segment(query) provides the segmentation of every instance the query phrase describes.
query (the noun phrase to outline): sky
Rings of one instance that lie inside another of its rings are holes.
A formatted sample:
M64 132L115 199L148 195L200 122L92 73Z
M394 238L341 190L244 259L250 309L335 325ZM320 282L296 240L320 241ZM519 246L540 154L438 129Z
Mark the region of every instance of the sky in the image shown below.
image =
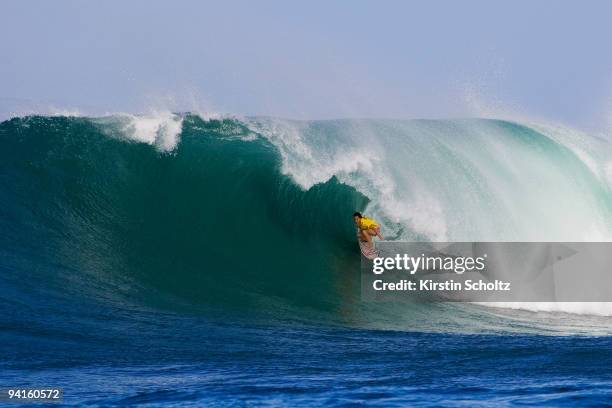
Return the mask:
M518 115L541 118L591 128L612 127L612 1L469 1L263 1L131 0L127 1L1 0L0 5L0 112L17 112L21 110L76 110L84 113L141 112L152 110L192 111L320 119L346 117L429 118Z

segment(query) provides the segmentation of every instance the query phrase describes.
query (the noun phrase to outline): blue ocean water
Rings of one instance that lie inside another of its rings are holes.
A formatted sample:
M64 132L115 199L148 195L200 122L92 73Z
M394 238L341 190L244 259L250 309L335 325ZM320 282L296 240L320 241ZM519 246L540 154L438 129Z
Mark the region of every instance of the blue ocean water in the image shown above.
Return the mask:
M65 403L109 406L140 404L221 405L349 405L368 403L384 406L435 405L466 406L532 405L541 406L601 406L608 403L612 381L611 355L612 345L608 338L585 338L527 335L470 335L362 330L324 327L264 326L223 323L216 324L200 319L153 314L135 331L134 323L109 325L108 319L100 319L96 333L85 334L37 332L3 337L3 341L16 342L11 355L3 358L3 384L60 385L64 387ZM33 341L33 336L44 338Z
M596 240L611 236L612 202L606 174L608 144L563 132L549 133L533 126L501 121L346 121L294 122L259 118L206 120L191 114L156 117L123 115L101 118L31 116L0 122L0 387L64 387L64 405L133 406L339 405L422 406L600 406L609 404L612 387L612 343L608 304L498 305L363 302L360 297L359 256L350 214L359 209L380 219L387 236L403 239L553 239Z

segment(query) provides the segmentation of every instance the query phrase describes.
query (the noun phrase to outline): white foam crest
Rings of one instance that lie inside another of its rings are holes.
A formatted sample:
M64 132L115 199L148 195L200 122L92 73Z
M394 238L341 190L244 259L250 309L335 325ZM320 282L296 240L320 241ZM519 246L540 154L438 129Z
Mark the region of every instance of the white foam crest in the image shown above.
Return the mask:
M360 153L353 149L344 152L314 151L313 147L307 144L303 138L303 134L298 124L279 120L271 120L263 122L256 121L248 123L252 131L262 135L278 148L282 161L281 171L292 178L301 188L308 189L314 185L328 180L335 175L355 172L361 169L367 171L373 168L377 159Z
M166 152L171 151L177 146L182 128L183 118L179 115L166 111L153 111L147 114L140 115L122 112L114 113L107 113L101 116L91 116L77 109L56 108L51 105L48 109L29 112L16 113L11 117L18 117L30 115L38 115L52 117L84 117L103 126L101 130L109 136L118 131L121 137L135 141L149 144L154 146L160 151ZM110 128L105 126L110 124Z
M307 189L316 184L327 181L334 176L341 182L351 186L372 200L366 209L367 215L374 216L382 222L386 230L397 230L399 224L408 226L415 232L426 236L433 240L447 240L447 230L442 204L416 179L411 187L412 195L405 195L406 187L397 184L387 161L384 149L379 148L367 125L352 125L352 137L343 139L340 146L321 146L326 142L321 140L313 141L316 135L306 133L306 123L277 120L268 120L263 122L255 121L249 124L252 131L262 135L277 147L282 159L281 171L292 178L302 188Z
M120 131L123 136L131 140L149 144L155 146L159 151L166 152L172 151L178 144L182 127L183 118L169 112L157 112L146 115L136 115L123 113L115 115L120 119Z
M612 302L481 302L477 304L489 307L529 311L534 312L565 313L582 315L605 316L612 316Z

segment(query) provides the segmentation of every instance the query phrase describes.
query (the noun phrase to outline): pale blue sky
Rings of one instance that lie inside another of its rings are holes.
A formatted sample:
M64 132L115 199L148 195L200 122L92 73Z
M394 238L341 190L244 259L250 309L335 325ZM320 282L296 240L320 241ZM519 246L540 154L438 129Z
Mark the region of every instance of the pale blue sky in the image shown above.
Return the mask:
M400 118L473 116L482 111L511 111L587 127L605 126L612 110L612 2L608 1L376 1L131 1L20 1L2 0L0 10L0 112L29 105L38 107L77 108L85 112L124 111L142 112L150 109L199 110L305 118L356 117L396 117Z

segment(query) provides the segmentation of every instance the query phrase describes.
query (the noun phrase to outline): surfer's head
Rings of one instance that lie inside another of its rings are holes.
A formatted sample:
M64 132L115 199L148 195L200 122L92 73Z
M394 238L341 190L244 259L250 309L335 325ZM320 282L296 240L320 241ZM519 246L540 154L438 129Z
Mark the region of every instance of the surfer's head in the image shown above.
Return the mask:
M363 216L362 215L360 212L355 212L353 215L354 222L358 224Z

